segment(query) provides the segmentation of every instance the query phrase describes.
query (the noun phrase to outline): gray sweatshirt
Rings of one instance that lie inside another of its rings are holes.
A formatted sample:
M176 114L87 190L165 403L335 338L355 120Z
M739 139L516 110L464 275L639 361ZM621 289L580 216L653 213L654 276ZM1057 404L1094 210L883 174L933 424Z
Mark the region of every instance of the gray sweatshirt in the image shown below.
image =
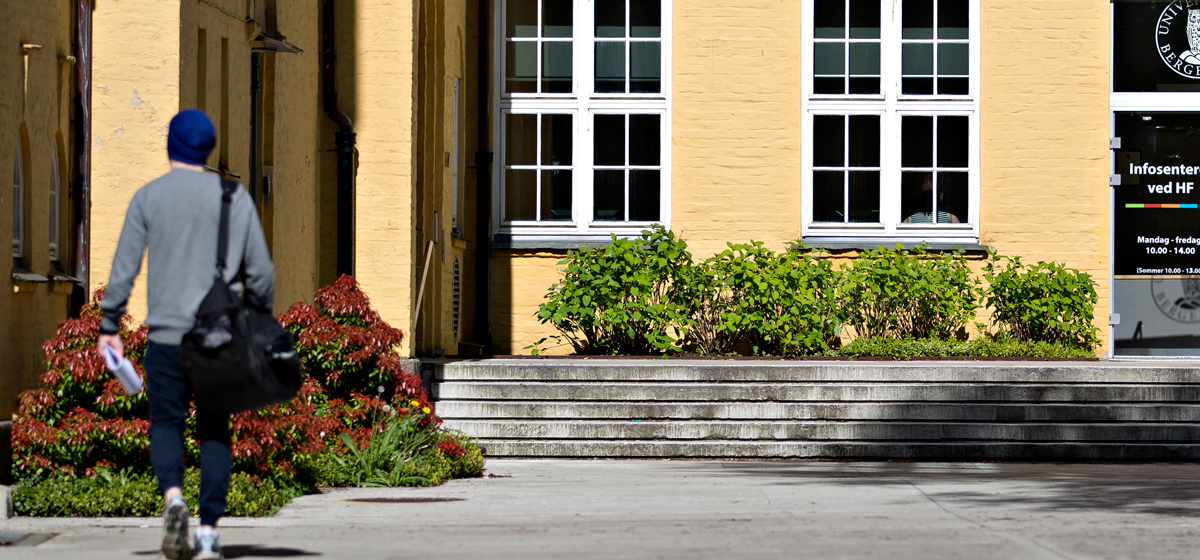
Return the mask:
M158 344L179 345L184 335L194 327L195 315L215 278L221 199L220 178L212 173L175 169L147 184L135 194L129 206L112 265L109 281L101 307L103 314L101 333L115 334L135 279L141 267L143 252L148 249L148 315L145 322L149 328L149 339ZM246 304L268 311L272 308L274 292L274 270L254 204L245 190L240 188L235 191L231 205L229 239L225 281L231 281L241 269L244 273Z

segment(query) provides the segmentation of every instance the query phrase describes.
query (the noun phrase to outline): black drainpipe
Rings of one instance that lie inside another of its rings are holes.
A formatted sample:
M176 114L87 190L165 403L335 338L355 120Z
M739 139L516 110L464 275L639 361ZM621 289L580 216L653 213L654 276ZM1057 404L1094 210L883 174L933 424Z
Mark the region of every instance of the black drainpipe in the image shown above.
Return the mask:
M336 72L336 58L335 9L334 0L325 0L323 16L324 109L330 119L339 126L339 132L335 133L335 138L337 157L337 273L354 275L354 160L356 149L356 135L353 131L352 121L337 105Z
M75 316L77 310L90 299L90 253L91 175L90 171L92 107L91 98L92 32L92 0L78 0L76 8L76 21L77 31L75 43L76 71L78 102L76 109L76 132L73 152L76 159L76 190L73 197L76 239L74 275L82 280L79 290L74 291L70 308L71 315Z
M259 148L259 93L261 89L261 53L253 51L251 61L250 135L248 191L256 206L259 202L258 187L260 172L258 146Z
M475 155L477 176L476 236L475 336L477 343L483 345L483 356L490 356L492 352L489 309L491 229L490 224L492 201L492 168L494 153L489 149L490 79L490 10L491 0L478 0L478 70L477 87L478 115L477 134L478 148Z

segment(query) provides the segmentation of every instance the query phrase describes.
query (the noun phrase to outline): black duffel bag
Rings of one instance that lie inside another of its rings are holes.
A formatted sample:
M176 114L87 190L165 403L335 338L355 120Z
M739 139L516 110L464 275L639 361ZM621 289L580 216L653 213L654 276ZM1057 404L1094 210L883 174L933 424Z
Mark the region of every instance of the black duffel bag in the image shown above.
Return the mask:
M235 181L221 180L222 198L216 272L213 285L199 307L194 328L184 336L181 351L198 407L217 414L232 414L288 401L296 395L302 382L299 357L295 349L294 338L269 312L245 305L240 293L236 293L224 279L229 235L229 215L233 194L238 187Z

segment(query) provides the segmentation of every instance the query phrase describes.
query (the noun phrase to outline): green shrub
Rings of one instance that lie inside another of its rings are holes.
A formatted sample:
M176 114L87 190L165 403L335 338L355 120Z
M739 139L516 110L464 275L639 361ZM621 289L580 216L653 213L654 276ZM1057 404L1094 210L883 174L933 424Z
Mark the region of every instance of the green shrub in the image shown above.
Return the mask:
M969 341L926 339L894 339L878 337L865 337L856 339L830 354L845 357L890 357L900 359L931 357L1051 358L1063 358L1080 359L1095 358L1094 352L1065 344L1041 342L998 341L987 339L974 339Z
M979 282L973 275L962 252L931 254L922 246L908 251L897 244L896 249L884 248L864 252L852 262L842 267L843 278L839 293L840 301L848 323L859 337L916 338L950 339L965 335L964 325L973 318L979 306Z
M687 307L679 298L679 280L693 263L686 243L664 228L642 231L641 237L633 239L612 238L612 243L603 247L572 250L558 265L564 266L562 279L552 286L537 314L539 322L552 324L572 345L577 353L643 355L678 352L678 340L685 335L689 322Z
M730 354L740 342L748 346L757 355L789 355L821 353L837 345L841 326L835 291L838 284L838 275L829 261L791 251L778 253L766 248L762 242L755 241L748 244L730 245L728 249L696 266L686 278L685 300L691 307L692 328L690 334L698 352L709 354Z
M91 517L126 516L143 517L160 515L163 505L163 500L153 476L149 473L117 472L101 468L92 476L76 477L59 473L43 479L29 480L16 487L13 496L14 511L19 515L34 516L80 516ZM293 498L304 493L304 488L280 484L269 478L258 478L242 473L234 473L231 479L227 501L226 516L271 516ZM185 472L184 493L197 515L199 471L193 468Z
M411 416L393 416L383 419L365 441L356 442L346 434L342 435L344 453L328 453L322 464L323 472L330 476L328 481L341 485L373 487L421 486L435 486L450 478L473 477L482 475L483 460L481 452L476 444L458 433L441 432L429 425L422 426Z
M984 278L990 286L984 291L986 305L993 309L992 322L998 327L997 338L1009 337L1018 341L1036 341L1067 345L1092 351L1099 346L1098 329L1094 324L1094 311L1098 298L1093 280L1088 273L1066 268L1062 263L1040 262L1033 265L1024 265L1019 257L1003 257L989 250L989 259L983 268Z

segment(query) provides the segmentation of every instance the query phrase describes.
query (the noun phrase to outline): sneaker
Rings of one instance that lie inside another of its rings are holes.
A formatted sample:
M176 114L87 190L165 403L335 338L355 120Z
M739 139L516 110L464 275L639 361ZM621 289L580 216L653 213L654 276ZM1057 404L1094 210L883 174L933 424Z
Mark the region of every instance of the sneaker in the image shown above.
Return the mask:
M163 514L165 533L162 544L162 552L166 558L174 560L186 560L189 556L190 550L188 538L188 523L189 511L186 502L179 496L168 501Z
M195 545L195 553L191 560L223 560L224 558L219 544L218 535L215 530L209 530L199 529L196 532Z

